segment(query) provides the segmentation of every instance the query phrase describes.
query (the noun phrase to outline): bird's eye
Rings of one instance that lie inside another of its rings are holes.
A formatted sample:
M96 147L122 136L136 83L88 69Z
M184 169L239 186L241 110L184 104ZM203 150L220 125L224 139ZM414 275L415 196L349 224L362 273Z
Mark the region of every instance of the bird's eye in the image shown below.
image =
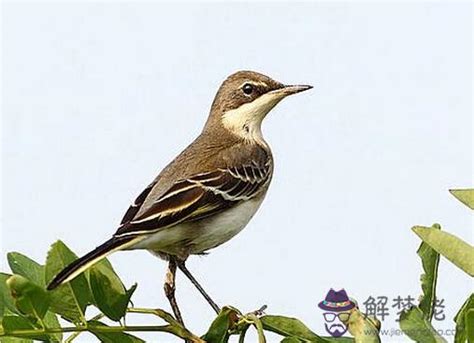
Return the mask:
M242 91L243 89L243 91L246 95L250 95L253 91L253 86L251 84L247 83L243 86Z

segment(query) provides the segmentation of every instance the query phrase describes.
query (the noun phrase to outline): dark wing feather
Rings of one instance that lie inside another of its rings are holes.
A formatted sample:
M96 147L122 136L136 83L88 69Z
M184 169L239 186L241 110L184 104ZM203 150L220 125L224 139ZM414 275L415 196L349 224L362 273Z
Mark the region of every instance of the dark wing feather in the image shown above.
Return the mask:
M120 223L122 225L132 220L136 215L143 204L146 198L149 194L153 188L156 183L157 182L153 182L143 190L140 194L135 200L133 204L129 207L122 219Z
M270 162L260 166L254 163L248 165L225 169L219 169L211 172L199 174L178 182L153 203L151 207L138 216L139 207L134 207L140 199L142 204L144 200L143 196L146 191L148 195L151 190L145 190L124 216L129 220L122 222L115 235L121 236L155 232L161 228L173 226L186 221L192 221L204 218L226 209L241 201L250 199L256 196L270 180L271 174ZM131 213L135 214L130 218Z

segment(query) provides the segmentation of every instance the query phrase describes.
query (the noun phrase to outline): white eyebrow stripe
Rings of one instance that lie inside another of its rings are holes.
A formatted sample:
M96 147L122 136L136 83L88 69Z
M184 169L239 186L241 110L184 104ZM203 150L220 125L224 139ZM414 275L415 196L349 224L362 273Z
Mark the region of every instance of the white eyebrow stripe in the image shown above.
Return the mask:
M246 81L242 83L239 87L240 88L241 88L246 84L251 84L255 86L259 86L268 87L268 86L265 82L261 81L255 82L257 81L252 81L248 80L250 81Z

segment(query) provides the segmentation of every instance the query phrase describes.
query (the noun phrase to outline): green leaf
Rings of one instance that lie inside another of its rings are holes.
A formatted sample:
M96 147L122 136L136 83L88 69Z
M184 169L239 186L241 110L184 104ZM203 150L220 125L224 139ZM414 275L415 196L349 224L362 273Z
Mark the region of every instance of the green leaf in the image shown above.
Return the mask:
M27 318L18 316L4 316L2 324L4 331L5 335L7 335L19 337L19 330L26 330L30 331L33 330L37 330L33 324ZM48 341L49 339L47 335L42 334L38 333L39 334L32 334L27 337L29 338L42 341ZM3 343L3 336L2 341Z
M51 292L52 303L51 304L51 310L68 320L75 323L85 323L84 313L88 304L92 303L92 297L88 282L83 273L71 281L60 286ZM49 283L61 270L78 258L62 241L58 241L52 245L48 254L45 269L45 280Z
M400 327L405 334L413 340L419 343L433 343L446 342L435 330L431 325L431 323L424 317L424 313L417 307L413 307L407 311L402 312L400 316L400 322L399 320Z
M412 229L421 239L437 252L442 255L468 274L474 277L474 247L452 234L431 228L419 226L412 227Z
M454 196L461 202L467 206L471 209L474 210L474 189L453 189L449 192Z
M434 307L436 299L436 289L439 259L439 254L426 243L422 242L417 252L421 259L424 272L421 276L421 286L423 294L419 304L419 308L424 314L425 318L430 322L434 313ZM440 230L441 228L439 224L435 224L431 227L436 230Z
M266 343L266 338L264 334L264 331L263 326L259 318L257 318L254 320L254 324L257 331L258 337L258 343Z
M136 284L132 286L129 290L126 290L122 282L113 269L109 261L107 260L103 260L90 269L90 283L94 301L98 308L111 320L118 321L125 316L130 299L136 288Z
M108 326L98 321L89 321L90 328L90 332L94 334L102 343L144 343L145 341L135 336L122 332L99 332L94 330L94 327L106 327Z
M7 308L10 312L17 314L20 314L14 303L14 299L11 295L10 290L7 286L6 281L13 275L2 273L0 273L0 301L3 301L4 309L5 313Z
M289 317L270 315L266 315L260 318L260 320L265 330L274 332L283 336L290 337L294 337L304 340L302 341L317 342L325 342L327 341L313 332L300 321L298 319Z
M239 312L233 308L229 307L223 307L218 316L215 318L207 332L202 338L207 342L218 343L227 343L230 335L229 331L236 323L238 318Z
M41 319L45 316L50 304L50 298L44 289L30 281L24 277L19 275L14 275L7 279L6 283L14 300L15 306L21 313L37 319Z
M465 321L466 325L467 337L468 342L473 342L474 340L474 309L469 309L467 312Z
M44 274L44 266L43 266L31 259L26 256L16 252L11 252L7 254L8 263L11 269L14 274L20 275L30 280L34 283L42 287L45 287Z
M463 343L467 341L467 331L466 327L467 323L467 314L469 310L474 310L474 293L469 296L469 297L464 303L456 315L454 319L456 325L456 329L454 341L456 343Z
M53 312L48 311L43 319L43 321L44 325L48 328L59 328L60 324L56 314L52 313ZM63 335L60 331L59 333L49 334L49 336L53 342L62 342L63 336Z
M351 343L355 342L355 339L351 337L337 337L339 338L324 336L322 338L329 342L346 343Z
M355 342L368 343L377 343L381 342L379 335L380 326L380 322L374 318L372 318L362 313L358 309L354 309L349 312L350 316L345 324L348 328L348 331L355 337Z

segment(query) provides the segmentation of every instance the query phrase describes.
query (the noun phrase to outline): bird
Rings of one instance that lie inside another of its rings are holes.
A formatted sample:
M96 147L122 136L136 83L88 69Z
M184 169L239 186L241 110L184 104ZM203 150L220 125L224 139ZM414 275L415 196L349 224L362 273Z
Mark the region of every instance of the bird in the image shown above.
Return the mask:
M264 199L272 179L274 165L272 152L262 133L262 121L279 102L288 96L311 89L311 85L286 85L258 72L244 70L235 72L224 80L214 97L207 120L199 136L171 162L163 170L138 196L125 213L114 235L104 243L67 266L52 279L46 288L50 291L70 281L101 260L116 251L145 249L168 262L164 285L164 292L178 321L184 325L181 313L175 297L175 280L177 268L191 281L215 312L219 313L220 309L184 264L189 256L205 254L236 236L248 223L257 211Z

